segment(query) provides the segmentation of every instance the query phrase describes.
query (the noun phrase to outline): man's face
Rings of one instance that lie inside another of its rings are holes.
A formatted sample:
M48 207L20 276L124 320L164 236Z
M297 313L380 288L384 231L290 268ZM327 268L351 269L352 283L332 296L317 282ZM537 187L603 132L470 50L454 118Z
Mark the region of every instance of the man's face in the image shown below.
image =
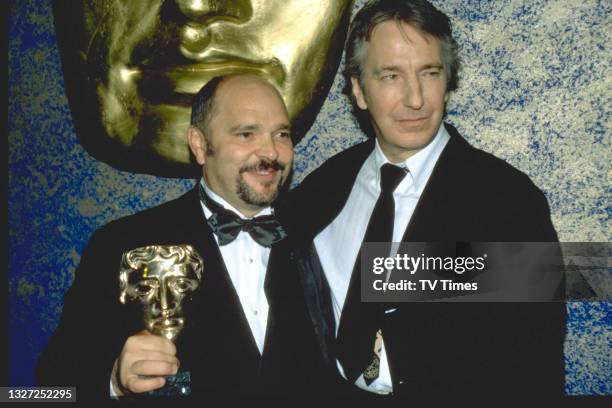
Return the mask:
M211 189L222 197L246 216L254 215L262 208L273 202L291 170L293 151L288 114L281 98L273 87L258 77L250 76L240 76L227 79L220 84L215 96L212 116L204 131L210 133L205 135L198 129L191 127L189 133L190 145L198 163L203 165L205 178Z
M300 122L300 138L314 118L331 82L339 59L350 0L154 0L140 1L104 0L83 0L79 3L55 1L55 16L69 97L77 130L83 144L97 158L125 169L165 175L157 166L190 163L184 132L189 125L191 98L207 81L216 76L243 73L255 74L264 78L275 86L285 100L290 120ZM135 163L116 163L126 157Z
M365 43L365 52L362 67L362 79L352 78L353 92L359 108L369 111L380 146L389 160L393 162L403 161L425 147L433 138L442 122L446 99L446 75L442 63L441 45L439 40L429 35L425 35L407 24L391 20L379 24L373 30L370 41Z

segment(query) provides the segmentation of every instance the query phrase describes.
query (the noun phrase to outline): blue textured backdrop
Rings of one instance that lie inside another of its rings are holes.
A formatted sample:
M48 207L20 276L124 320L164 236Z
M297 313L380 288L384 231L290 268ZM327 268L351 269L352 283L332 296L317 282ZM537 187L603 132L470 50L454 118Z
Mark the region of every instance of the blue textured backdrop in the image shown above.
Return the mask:
M452 18L464 61L460 89L450 98L448 119L474 144L503 158L527 173L545 192L551 205L554 223L563 241L610 241L611 193L610 117L612 85L610 45L612 5L609 1L527 0L451 0L434 2ZM176 197L189 188L193 182L120 172L91 158L77 142L69 111L55 37L50 1L10 1L9 10L9 381L11 385L32 385L34 361L57 325L64 293L71 283L79 257L91 232L106 222ZM566 390L568 394L612 394L612 312L610 302L568 303L569 318L566 345ZM339 75L314 126L296 149L295 184L332 154L364 139L350 113L346 97L339 93L344 81Z

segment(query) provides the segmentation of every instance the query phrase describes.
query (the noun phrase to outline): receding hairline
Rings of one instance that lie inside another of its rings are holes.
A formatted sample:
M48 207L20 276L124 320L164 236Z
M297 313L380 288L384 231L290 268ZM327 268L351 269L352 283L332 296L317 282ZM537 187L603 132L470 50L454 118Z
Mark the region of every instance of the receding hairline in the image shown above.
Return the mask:
M233 82L238 81L244 81L253 83L257 83L265 86L273 90L276 95L284 102L282 96L277 88L270 82L264 78L255 74L245 73L241 74L235 74L224 76L214 94L213 99L217 97L220 90L227 86Z
M409 26L413 29L427 42L431 39L438 39L436 36L426 31L420 27L416 23L398 16L394 16L387 19L380 21L373 25L369 27L365 34L364 39L365 42L371 42L371 40L375 30L383 24L388 23L395 23L402 36L407 42L411 42L410 38L407 34L404 26Z
M410 35L406 32L406 26L408 26L414 30L428 45L433 40L439 42L441 54L442 52L442 42L440 38L422 29L418 25L399 17L393 17L393 18L379 22L371 27L366 33L364 39L364 43L371 43L375 30L385 23L395 23L396 26L401 36L408 44L412 44L413 42Z
M218 82L211 93L206 100L200 102L200 115L194 122L193 114L195 107L192 103L192 115L191 126L194 126L202 132L206 138L210 130L209 124L218 113L218 99L220 90L236 81L246 81L246 83L258 84L273 90L273 93L279 98L286 111L286 106L283 98L278 89L270 82L264 78L258 75L250 73L234 73L236 74L223 75L211 78L199 91L197 96L214 81Z

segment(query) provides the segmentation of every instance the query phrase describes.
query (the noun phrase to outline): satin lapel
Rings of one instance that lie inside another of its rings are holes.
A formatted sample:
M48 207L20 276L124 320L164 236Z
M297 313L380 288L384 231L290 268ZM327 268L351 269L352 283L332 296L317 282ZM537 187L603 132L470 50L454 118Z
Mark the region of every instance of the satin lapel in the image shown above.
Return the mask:
M264 284L264 291L269 307L268 314L262 359L270 355L270 347L276 328L276 324L278 308L276 301L281 296L285 296L288 294L277 293L279 289L276 286L278 277L277 273L283 273L285 269L281 262L282 250L282 241L272 246L268 262Z
M234 350L238 353L248 354L249 358L261 358L258 349L236 292L228 273L220 251L213 234L205 219L196 188L190 194L184 218L184 228L190 241L201 255L204 261L204 271L202 277L202 285L197 303L200 307L213 308L203 315L214 314L214 320L218 326L213 329L218 333L222 333L220 341L236 344ZM202 330L210 330L210 323L202 320L196 309L194 313L194 318Z
M315 248L312 243L307 249L303 248L296 250L292 253L293 262L296 268L302 289L305 295L305 300L311 321L313 325L316 337L325 360L331 362L330 347L330 343L333 339L333 333L335 333L335 323L331 303L331 294Z

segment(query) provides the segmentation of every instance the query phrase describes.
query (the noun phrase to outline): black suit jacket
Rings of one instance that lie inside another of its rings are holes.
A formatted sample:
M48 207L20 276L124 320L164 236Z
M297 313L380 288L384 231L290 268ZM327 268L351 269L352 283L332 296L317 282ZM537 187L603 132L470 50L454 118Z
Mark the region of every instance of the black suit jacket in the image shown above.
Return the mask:
M408 396L419 394L443 395L452 394L490 394L501 395L524 394L563 395L564 375L563 345L566 313L565 303L427 303L398 303L395 312L385 315L382 325L395 396ZM545 196L525 175L505 162L469 145L451 125L445 125L451 136L436 165L403 237L403 241L426 242L458 242L557 241ZM327 161L304 180L279 207L277 212L288 226L289 232L302 240L301 250L296 251L301 279L308 290L308 306L322 345L330 361L334 359L333 344L334 322L327 283L312 240L321 231L334 220L344 206L360 169L374 147L374 140L369 140L342 152Z
M192 377L192 397L251 395L278 395L317 391L324 392L315 373L321 372L321 353L311 325L298 278L288 256L290 243L286 239L272 246L264 288L270 307L263 356L259 353L213 235L204 218L196 188L176 200L113 222L94 233L82 257L72 286L66 294L62 316L58 327L40 358L37 367L37 378L40 385L55 385L76 386L79 399L90 397L108 398L110 373L127 337L144 328L139 308L120 304L118 275L121 256L124 251L149 244L191 244L201 255L204 261L202 284L186 308L187 326L178 339L177 350L181 370L190 370Z

